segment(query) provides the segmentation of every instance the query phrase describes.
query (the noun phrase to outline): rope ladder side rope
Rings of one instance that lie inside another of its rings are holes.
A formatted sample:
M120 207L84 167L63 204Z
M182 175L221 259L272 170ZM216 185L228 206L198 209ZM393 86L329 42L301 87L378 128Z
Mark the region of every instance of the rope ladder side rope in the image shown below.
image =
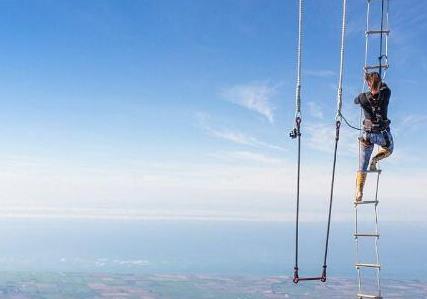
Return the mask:
M374 233L359 233L359 215L358 208L360 203L355 203L355 229L354 233L356 262L355 266L357 271L358 291L356 296L358 299L371 298L381 299L382 297L380 272L381 268L379 252L379 233L378 210L379 183L381 170L378 170L376 176L374 200L361 202L361 203L374 204L374 223L375 229ZM374 34L379 34L379 48L378 63L377 67L380 78L384 79L389 66L388 59L388 37L390 32L389 23L389 0L380 0L381 4L380 11L381 15L380 22L380 31L375 28L372 31L370 28L371 24L370 19L373 8L371 3L380 1L367 0L366 26L365 43L365 61L363 69L363 76L375 67L368 67L369 46L370 32ZM375 255L375 264L365 263L360 263L359 258L360 258L359 237L374 237ZM363 287L361 269L366 267L376 270L376 295L366 294ZM362 117L363 115L361 107L360 112L360 128L363 128ZM360 138L359 141L359 165L361 161L361 155ZM363 78L363 83L362 92L365 92L366 88L365 80ZM360 136L363 134L363 130L360 130Z
M338 84L337 97L336 129L334 151L333 163L331 181L328 215L327 229L325 245L325 250L323 267L322 276L322 282L326 281L327 270L327 260L329 240L331 219L332 207L334 192L335 176L337 156L338 144L340 135L340 130L342 118L342 112L343 85L344 65L345 43L346 21L346 14L347 0L343 0L342 9L342 19L341 36L340 57L339 80Z
M301 83L302 61L302 50L303 28L303 10L304 4L303 0L299 0L298 11L298 32L297 55L297 72L295 102L296 107L295 118L295 124L294 129L290 132L290 137L294 139L297 138L298 149L297 150L297 184L296 197L297 201L296 205L295 248L295 256L294 275L293 282L298 283L300 279L298 271L299 271L298 265L299 239L299 215L300 193L300 186L301 146L301 123L302 119L301 110Z

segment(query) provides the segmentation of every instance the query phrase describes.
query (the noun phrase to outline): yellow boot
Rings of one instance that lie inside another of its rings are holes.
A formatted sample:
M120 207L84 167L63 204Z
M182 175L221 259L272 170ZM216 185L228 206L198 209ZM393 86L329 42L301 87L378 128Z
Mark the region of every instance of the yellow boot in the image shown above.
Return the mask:
M360 202L358 201L362 201L364 184L365 184L367 173L363 171L359 171L357 172L356 181L356 196L355 201Z
M381 147L377 154L372 158L369 168L370 171L376 171L377 169L377 165L378 161L379 161L390 156L392 152L387 148Z

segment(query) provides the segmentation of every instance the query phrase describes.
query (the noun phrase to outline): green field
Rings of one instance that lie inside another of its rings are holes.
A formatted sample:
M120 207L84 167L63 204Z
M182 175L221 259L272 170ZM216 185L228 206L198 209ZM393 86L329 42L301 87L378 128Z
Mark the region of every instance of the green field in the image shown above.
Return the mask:
M326 285L316 282L294 285L288 277L223 277L196 275L146 275L91 273L52 273L20 272L0 272L0 298L23 299L27 298L48 299L119 298L139 298L156 299L160 298L183 299L258 299L265 298L269 299L290 298L355 298L355 282L350 279L331 279ZM389 298L427 298L427 283L420 281L408 281L386 280L384 284L384 297Z

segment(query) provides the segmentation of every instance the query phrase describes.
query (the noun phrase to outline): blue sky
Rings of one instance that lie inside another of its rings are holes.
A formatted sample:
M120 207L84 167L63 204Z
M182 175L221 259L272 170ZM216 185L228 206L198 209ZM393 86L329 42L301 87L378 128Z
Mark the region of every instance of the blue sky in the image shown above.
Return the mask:
M1 37L0 73L1 123L0 200L6 208L6 215L59 217L81 215L92 217L137 217L293 220L296 146L286 135L293 125L296 54L296 1L61 1L0 1ZM385 218L392 220L423 220L427 210L425 184L427 162L422 159L427 140L424 133L427 126L426 106L422 90L426 83L427 60L425 55L427 22L423 16L427 13L427 4L421 1L391 0L390 70L386 78L393 92L390 111L397 150L384 165ZM308 220L323 219L329 181L339 52L340 3L321 1L306 1L303 76L303 194ZM365 1L349 1L344 90L344 113L357 124L359 111L352 103L354 96L360 91L364 46ZM343 220L350 214L356 161L356 133L343 127L338 162L336 217ZM411 200L412 205L402 207L401 200Z

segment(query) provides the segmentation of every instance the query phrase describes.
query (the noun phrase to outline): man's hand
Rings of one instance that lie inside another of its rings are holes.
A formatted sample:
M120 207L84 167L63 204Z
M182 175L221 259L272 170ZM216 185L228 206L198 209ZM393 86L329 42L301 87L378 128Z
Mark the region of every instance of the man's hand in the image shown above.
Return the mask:
M354 99L354 103L358 105L359 104L361 103L360 98L361 95L360 94Z

